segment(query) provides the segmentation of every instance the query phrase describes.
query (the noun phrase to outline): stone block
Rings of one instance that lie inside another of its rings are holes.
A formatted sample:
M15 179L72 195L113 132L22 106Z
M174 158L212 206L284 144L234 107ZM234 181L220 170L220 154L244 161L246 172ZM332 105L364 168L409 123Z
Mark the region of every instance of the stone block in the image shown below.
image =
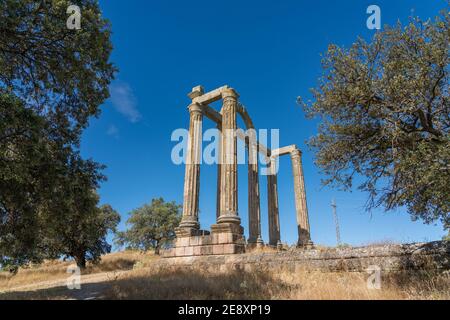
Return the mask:
M212 245L203 245L205 246L201 246L200 254L203 255L210 255L214 252L213 251Z
M243 227L237 224L231 223L220 223L218 224L213 224L211 227L211 234L224 233L232 233L242 235L243 233Z
M184 237L180 238L177 238L176 245L176 247L182 247L189 246L190 242L190 237Z
M215 233L214 233L212 234L211 235L211 243L214 244L219 244L219 234Z
M224 249L224 254L235 254L244 253L245 251L245 246L240 244L236 244L230 243L232 244L225 244L223 245Z
M237 240L237 237L234 237L232 233L221 233L216 235L218 235L218 243L220 244L224 244L233 243L236 238Z
M175 256L184 256L184 251L185 247L176 247L175 250Z
M201 252L202 246L194 246L193 249L193 254L194 256L198 256L202 254L202 250Z
M212 243L211 239L211 235L206 235L208 236L203 236L199 238L199 242L198 245L210 245Z
M187 256L192 256L193 254L193 248L195 247L191 246L187 246L189 247L185 247L184 250L184 255Z
M198 246L199 244L200 238L202 237L198 236L193 236L195 237L190 237L189 244L191 246Z
M176 256L175 255L175 248L170 248L162 250L162 257L167 258Z
M220 255L224 254L224 245L220 244L215 244L217 245L213 245L213 254L216 255Z
M226 254L233 254L235 253L236 245L234 244L224 244L223 247L223 253Z
M179 228L175 228L175 233L177 238L189 237L194 236L198 236L202 234L202 230L201 230L194 228L190 228L182 227L184 228L177 227Z

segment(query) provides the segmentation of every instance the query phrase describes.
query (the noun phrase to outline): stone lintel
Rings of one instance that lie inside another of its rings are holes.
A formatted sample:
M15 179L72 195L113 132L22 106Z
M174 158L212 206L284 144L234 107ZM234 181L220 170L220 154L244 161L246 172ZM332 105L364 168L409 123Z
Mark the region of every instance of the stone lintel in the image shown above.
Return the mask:
M222 97L222 92L229 89L230 88L226 85L206 93L200 95L196 95L192 98L192 102L202 104L209 104L216 101L220 100Z
M188 95L189 98L193 100L194 99L198 97L203 95L204 94L204 90L203 86L199 85L199 86L194 87L190 93Z
M222 122L222 115L217 111L208 105L205 105L204 103L203 108L205 116L209 118L210 120L214 121L217 125L221 126Z
M222 122L222 117L221 113L215 110L211 107L209 105L203 104L202 103L203 112L205 116L216 123L217 125L221 126ZM258 152L266 157L266 160L268 160L268 156L272 155L271 154L271 150L267 147L259 142L257 142L257 148ZM246 136L243 129L237 128L236 133L237 138L241 139L242 141L247 142L245 138Z
M295 145L291 145L287 146L272 150L271 155L272 157L283 156L281 155L291 154L294 150L298 150L297 146Z

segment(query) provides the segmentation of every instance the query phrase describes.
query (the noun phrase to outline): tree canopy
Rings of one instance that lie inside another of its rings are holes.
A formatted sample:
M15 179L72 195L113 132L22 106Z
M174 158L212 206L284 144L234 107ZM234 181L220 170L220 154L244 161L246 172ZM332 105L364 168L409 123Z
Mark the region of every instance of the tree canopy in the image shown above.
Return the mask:
M87 127L89 119L100 115L100 106L109 96L109 86L116 70L109 58L112 50L110 24L102 17L97 0L77 0L82 14L81 30L69 30L65 24L69 16L66 12L71 2L66 0L2 0L0 4L0 265L17 265L63 254L75 255L76 251L67 249L76 234L74 230L70 236L69 229L97 226L97 230L84 230L88 235L102 242L105 228L111 230L110 221L103 220L102 226L92 221L100 221L104 210L97 207L98 199L92 193L105 178L101 172L103 166L90 159L83 159L78 151L82 130ZM96 247L107 248L91 238L82 243L88 259L96 260L98 256ZM111 214L111 221L117 221ZM62 222L71 224L63 226Z
M62 215L60 220L55 223L51 224L53 227L50 234L50 241L54 241L50 247L58 253L68 257L73 257L80 268L85 268L87 260L94 263L99 262L101 255L111 252L111 245L107 242L106 237L109 232L115 233L117 225L120 221L120 215L108 204L98 206L99 196L94 192L81 188L78 190L72 190L69 196L71 200L65 202L67 210L65 215Z
M447 230L450 226L450 200L449 73L449 59L450 21L448 9L434 20L424 21L413 19L405 26L398 24L376 33L370 43L360 38L348 49L331 44L323 58L323 74L317 88L312 89L313 100L298 99L309 117L318 117L322 120L317 135L309 140L309 144L316 152L316 163L328 177L323 183L350 189L356 175L364 177L363 182L357 187L369 193L368 210L379 205L389 209L405 206L413 219L422 218L427 224L440 220Z
M117 233L116 243L121 246L145 251L154 248L156 254L159 254L160 247L175 237L175 229L179 224L181 217L181 211L182 207L174 202L165 202L163 198L152 199L151 204L146 204L139 208L132 211L126 224L131 226L125 231Z
M26 103L27 108L31 108L48 119L51 124L51 133L66 142L77 142L82 129L87 126L89 117L99 115L100 111L99 107L109 96L108 86L116 70L109 60L113 48L110 39L111 29L109 23L102 16L96 0L80 0L76 2L81 9L81 18L82 24L80 30L69 30L65 24L69 16L66 11L73 1L65 0L5 0L0 2L0 89L13 94Z

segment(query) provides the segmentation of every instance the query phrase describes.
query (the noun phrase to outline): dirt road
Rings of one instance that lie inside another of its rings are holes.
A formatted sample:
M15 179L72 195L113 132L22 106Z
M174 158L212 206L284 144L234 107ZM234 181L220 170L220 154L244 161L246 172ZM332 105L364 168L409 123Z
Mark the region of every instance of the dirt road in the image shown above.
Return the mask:
M27 299L31 298L42 299L69 299L84 300L101 299L103 291L110 287L112 282L122 275L130 271L117 271L115 272L107 272L92 274L81 276L80 289L69 289L67 284L68 280L67 277L56 280L46 281L34 283L27 285L12 287L5 290L0 290L0 300L9 299Z

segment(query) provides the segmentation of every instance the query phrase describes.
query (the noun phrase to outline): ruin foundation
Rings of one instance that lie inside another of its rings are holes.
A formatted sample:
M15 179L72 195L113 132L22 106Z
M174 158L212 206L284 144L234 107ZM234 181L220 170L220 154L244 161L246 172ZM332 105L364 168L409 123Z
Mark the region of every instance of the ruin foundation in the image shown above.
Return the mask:
M191 256L214 255L234 254L245 253L245 240L242 227L234 224L216 224L211 226L211 234L207 231L193 229L187 232L186 229L176 229L177 237L174 242L174 247L169 249L163 250L163 257L178 257Z
M233 255L221 254L205 256L190 256L172 257L155 261L152 265L153 268L165 270L202 270L206 272L226 272L240 270L250 272L280 272L284 271L293 272L300 272L306 270L326 272L366 272L368 268L375 266L381 270L388 272L392 271L413 270L440 270L448 273L450 269L450 241L437 241L429 243L420 243L397 245L385 245L362 247L336 248L330 248L306 250L294 249L286 251L237 254Z

